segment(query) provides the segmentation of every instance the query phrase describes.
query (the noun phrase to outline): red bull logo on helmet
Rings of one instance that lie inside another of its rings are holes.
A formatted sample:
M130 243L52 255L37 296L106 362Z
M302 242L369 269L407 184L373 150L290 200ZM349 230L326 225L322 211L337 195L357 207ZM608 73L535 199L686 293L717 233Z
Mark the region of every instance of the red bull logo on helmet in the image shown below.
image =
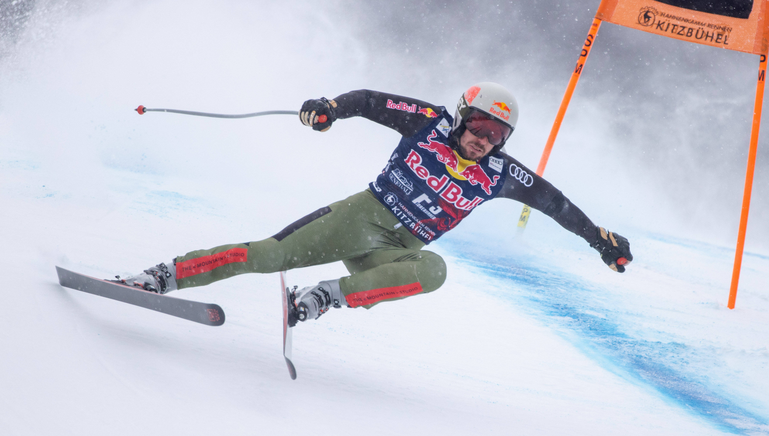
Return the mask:
M503 102L497 102L495 101L492 105L508 113L509 115L511 111L511 110L507 104Z
M509 121L511 111L510 107L506 103L502 102L497 102L495 101L489 109L490 113L499 117L505 120L505 121Z

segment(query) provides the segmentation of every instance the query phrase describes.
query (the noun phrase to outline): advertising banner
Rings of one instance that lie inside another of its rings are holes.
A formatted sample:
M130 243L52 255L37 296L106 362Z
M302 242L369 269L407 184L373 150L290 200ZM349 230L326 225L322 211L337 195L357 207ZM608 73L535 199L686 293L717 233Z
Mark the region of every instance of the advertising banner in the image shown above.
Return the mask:
M765 54L769 45L769 36L765 25L766 0L603 0L595 17L607 22L686 41L743 52L757 54Z

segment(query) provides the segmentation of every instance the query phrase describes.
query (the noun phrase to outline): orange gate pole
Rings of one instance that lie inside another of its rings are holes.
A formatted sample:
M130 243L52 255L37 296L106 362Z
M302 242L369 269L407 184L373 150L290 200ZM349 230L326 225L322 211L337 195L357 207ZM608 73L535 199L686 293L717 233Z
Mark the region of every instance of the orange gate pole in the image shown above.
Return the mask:
M756 156L763 100L767 60L766 54L761 54L753 118L750 146L741 214L732 280L728 305L729 309L734 309L742 261L747 224L749 212Z
M560 106L536 172L537 175L542 176L548 161L553 146L572 96L578 82L596 36L602 22L600 18L594 17L590 30L584 43L577 63L568 85ZM526 227L531 210L528 205L525 204L518 223L519 231L522 231Z

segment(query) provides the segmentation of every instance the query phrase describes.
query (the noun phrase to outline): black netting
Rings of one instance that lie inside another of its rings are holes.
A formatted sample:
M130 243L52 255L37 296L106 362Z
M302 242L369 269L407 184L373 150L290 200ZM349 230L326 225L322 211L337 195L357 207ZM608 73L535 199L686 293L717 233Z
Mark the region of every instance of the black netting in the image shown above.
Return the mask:
M702 12L731 17L738 18L749 18L751 12L753 7L753 0L655 0L669 5Z

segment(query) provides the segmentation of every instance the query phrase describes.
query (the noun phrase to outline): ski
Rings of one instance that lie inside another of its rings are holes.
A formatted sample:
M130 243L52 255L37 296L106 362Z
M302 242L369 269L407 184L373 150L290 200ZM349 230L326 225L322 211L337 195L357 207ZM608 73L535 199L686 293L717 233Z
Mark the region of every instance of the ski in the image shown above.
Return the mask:
M146 291L140 288L87 276L67 270L57 266L56 267L60 285L69 288L130 304L210 326L221 326L225 320L225 314L219 305L186 300Z
M291 379L294 380L297 378L296 370L292 361L292 327L289 322L289 314L290 316L289 305L294 304L291 300L291 293L286 284L286 275L284 271L280 272L282 302L283 306L283 353Z

